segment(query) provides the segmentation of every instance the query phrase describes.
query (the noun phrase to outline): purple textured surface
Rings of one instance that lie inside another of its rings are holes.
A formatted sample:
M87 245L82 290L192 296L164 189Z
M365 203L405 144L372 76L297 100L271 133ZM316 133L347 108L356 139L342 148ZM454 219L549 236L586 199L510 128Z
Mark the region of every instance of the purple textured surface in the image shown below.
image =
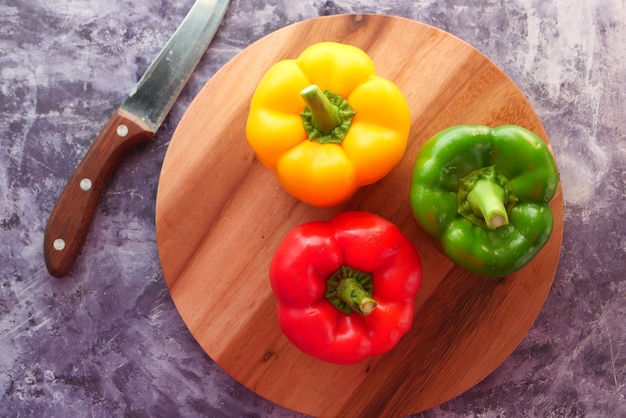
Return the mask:
M625 417L626 413L626 8L623 0L567 1L513 0L455 1L361 0L357 2L309 0L233 0L217 36L153 142L131 152L115 174L101 202L83 252L68 277L59 281L47 275L42 254L43 231L56 197L94 137L183 18L193 1L83 0L0 0L0 387L0 416L71 417L147 416L154 417L300 417L255 395L228 376L196 344L172 304L161 272L155 238L155 200L160 167L174 129L193 97L217 70L246 46L280 27L319 15L342 13L383 13L406 17L444 29L472 44L502 68L528 97L543 122L557 155L565 199L565 229L562 254L553 288L538 319L518 348L493 374L461 396L417 417L448 417Z

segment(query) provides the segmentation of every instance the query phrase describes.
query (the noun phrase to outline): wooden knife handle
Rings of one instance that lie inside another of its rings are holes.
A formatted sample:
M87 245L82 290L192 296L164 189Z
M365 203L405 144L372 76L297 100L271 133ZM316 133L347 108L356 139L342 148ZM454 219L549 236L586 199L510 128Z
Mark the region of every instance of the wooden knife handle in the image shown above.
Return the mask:
M95 210L106 185L112 174L118 166L124 153L133 147L152 138L153 132L142 122L128 113L118 109L111 117L71 176L58 198L48 220L44 236L44 256L46 267L51 275L61 278L67 274L80 252L92 222Z

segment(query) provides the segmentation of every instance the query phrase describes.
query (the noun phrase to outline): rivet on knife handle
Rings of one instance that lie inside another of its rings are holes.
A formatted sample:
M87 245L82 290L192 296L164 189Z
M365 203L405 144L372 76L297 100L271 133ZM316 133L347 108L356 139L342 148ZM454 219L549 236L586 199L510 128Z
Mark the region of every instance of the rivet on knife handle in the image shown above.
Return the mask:
M131 148L152 138L153 133L147 126L121 110L117 110L109 120L71 176L61 193L49 217L44 236L44 257L47 269L54 277L62 277L67 274L80 252L92 222L95 210L105 187L112 174L119 164L122 155Z

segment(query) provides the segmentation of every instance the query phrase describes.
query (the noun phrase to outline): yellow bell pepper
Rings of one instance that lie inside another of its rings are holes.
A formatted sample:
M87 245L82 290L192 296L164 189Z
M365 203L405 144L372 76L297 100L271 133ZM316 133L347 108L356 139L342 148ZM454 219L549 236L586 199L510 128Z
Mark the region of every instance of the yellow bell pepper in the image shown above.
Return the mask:
M332 206L347 201L359 187L374 183L388 174L400 161L405 151L411 122L409 107L401 91L390 80L377 76L373 61L365 52L354 46L331 42L322 42L310 46L296 59L289 59L277 62L263 76L252 97L246 129L247 139L260 161L275 173L280 183L292 196L315 206Z

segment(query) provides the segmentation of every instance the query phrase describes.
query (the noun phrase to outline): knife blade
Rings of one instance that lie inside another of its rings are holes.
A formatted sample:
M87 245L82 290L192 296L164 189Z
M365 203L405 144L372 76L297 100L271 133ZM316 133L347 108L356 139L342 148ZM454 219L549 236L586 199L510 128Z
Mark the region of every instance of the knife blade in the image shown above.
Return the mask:
M80 252L87 236L99 201L111 176L128 150L142 143L149 142L162 123L214 36L225 14L230 0L196 0L181 24L118 109L114 112L68 180L50 213L44 234L44 258L48 273L61 279L69 272Z

